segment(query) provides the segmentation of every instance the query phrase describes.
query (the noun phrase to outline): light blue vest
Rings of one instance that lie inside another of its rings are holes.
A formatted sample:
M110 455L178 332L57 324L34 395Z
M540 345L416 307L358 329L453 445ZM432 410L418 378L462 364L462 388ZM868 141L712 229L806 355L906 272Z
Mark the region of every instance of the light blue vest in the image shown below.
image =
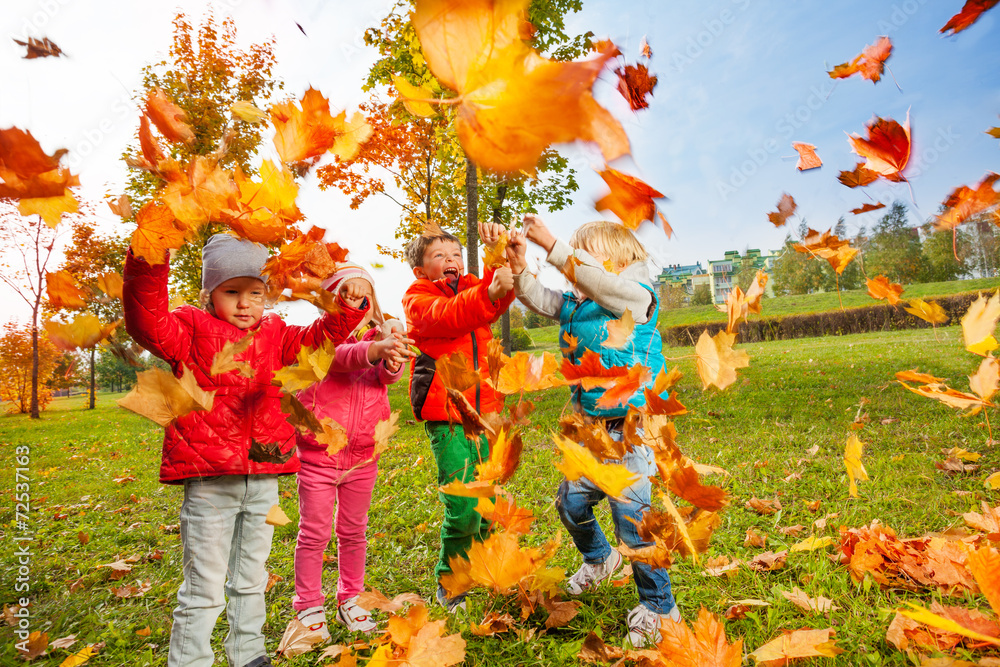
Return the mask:
M599 354L604 367L619 366L630 367L636 363L640 363L649 368L654 379L663 367L665 362L662 351L662 339L656 327L659 305L655 294L648 285L642 285L651 291L654 307L651 317L646 323L636 325L631 336L621 349L605 348L604 343L608 336L607 323L619 318L590 299L582 299L571 292L565 292L560 315L560 346L566 346L564 334L577 337L579 341L577 348L570 354L563 355L576 365L586 350L592 350ZM605 418L621 417L627 414L627 405L619 405L609 409L598 408L596 403L606 390L600 387L584 391L580 385L571 387L574 404L587 415ZM644 386L640 388L628 401L628 405L640 407L645 405ZM665 391L662 396L665 400L670 394ZM652 386L652 379L646 386Z

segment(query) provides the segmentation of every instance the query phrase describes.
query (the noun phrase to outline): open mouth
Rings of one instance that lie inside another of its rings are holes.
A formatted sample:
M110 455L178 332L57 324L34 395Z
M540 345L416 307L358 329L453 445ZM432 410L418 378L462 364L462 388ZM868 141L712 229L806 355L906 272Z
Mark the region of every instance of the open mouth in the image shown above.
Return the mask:
M448 278L458 278L460 275L458 268L449 268L444 270L444 276Z

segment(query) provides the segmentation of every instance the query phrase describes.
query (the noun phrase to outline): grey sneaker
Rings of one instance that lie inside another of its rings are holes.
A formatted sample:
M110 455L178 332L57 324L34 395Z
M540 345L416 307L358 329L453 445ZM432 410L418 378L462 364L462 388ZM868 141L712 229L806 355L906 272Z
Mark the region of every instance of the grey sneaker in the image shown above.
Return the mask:
M358 596L354 596L344 601L338 603L338 608L336 620L346 626L350 632L355 632L372 633L377 629L377 625L372 619L371 612L359 606L356 601Z
M297 619L308 629L312 632L319 633L322 637L324 642L330 638L324 606L316 606L301 610L297 614ZM269 662L261 664L271 664Z
M681 617L678 607L675 605L668 614L659 614L641 603L629 612L627 619L629 629L628 640L633 648L638 649L658 644L662 639L660 630L662 622L668 619L680 622Z
M448 598L445 589L439 583L435 597L438 604L445 608L448 612L453 614L459 611L467 612L466 601L467 593L460 594L452 598Z
M622 564L623 560L621 554L613 548L603 563L597 564L589 564L585 562L567 582L566 591L572 595L579 595L586 590L594 589L602 582L611 578Z

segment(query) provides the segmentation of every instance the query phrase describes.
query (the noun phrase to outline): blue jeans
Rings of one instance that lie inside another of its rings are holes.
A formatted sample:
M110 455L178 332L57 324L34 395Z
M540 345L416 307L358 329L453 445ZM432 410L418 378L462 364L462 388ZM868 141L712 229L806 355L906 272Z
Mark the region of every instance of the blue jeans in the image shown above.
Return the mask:
M629 471L640 475L640 479L622 492L622 499L608 496L584 476L575 481L564 480L559 487L556 504L561 519L586 563L599 564L606 560L612 549L594 516L593 507L606 497L609 501L615 534L618 540L633 549L653 545L639 537L637 527L629 518L641 523L644 511L651 507L651 483L648 477L657 473L653 451L645 446L635 446L631 452L626 453L621 462ZM662 614L668 614L675 606L669 575L666 569L652 567L644 563L631 562L640 602L653 611ZM621 441L621 431L608 430L613 440Z
M218 618L225 607L230 629L223 644L231 667L241 667L266 653L262 628L266 618L265 592L267 577L265 563L270 553L273 527L265 523L266 514L278 501L278 484L276 476L242 475L226 475L189 479L184 481L184 498L180 515L180 530L183 546L183 582L178 592L168 656L168 666L209 667L214 661L210 638Z

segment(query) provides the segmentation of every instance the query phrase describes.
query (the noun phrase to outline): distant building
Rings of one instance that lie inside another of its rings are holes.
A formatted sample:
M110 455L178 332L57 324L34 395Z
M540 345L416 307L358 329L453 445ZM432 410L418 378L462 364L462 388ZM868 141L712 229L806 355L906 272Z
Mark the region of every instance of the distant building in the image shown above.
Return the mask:
M741 256L739 251L732 250L724 252L724 260L708 260L711 293L716 304L724 304L727 295L735 284L735 277L740 271L745 259L750 260L755 270L762 270L769 273L778 255L771 253L765 255L758 249L747 249L745 257ZM769 282L765 292L769 296L773 296L773 291Z
M665 266L655 280L655 287L659 290L665 287L682 288L685 294L685 304L690 304L690 300L696 287L701 284L710 285L710 279L699 261L694 264L686 265L676 264Z

